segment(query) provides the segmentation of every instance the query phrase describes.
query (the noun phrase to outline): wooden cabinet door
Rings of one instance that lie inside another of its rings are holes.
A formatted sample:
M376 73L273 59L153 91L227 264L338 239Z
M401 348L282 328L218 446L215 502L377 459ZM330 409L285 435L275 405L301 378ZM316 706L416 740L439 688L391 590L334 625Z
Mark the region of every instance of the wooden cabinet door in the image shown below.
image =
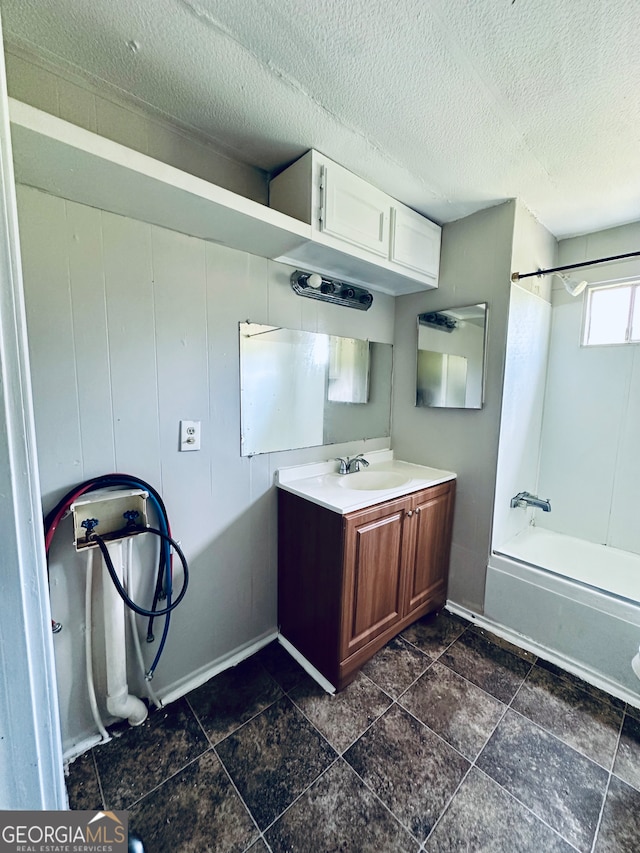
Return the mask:
M328 163L321 169L321 214L320 229L324 233L369 251L386 259L389 251L390 215L390 198L383 193L336 164Z
M413 526L411 538L411 557L407 559L407 579L403 615L407 614L423 605L431 599L444 598L446 594L453 510L454 482L448 482L419 493L414 496L411 507L412 515L408 520Z
M437 279L439 271L441 232L441 228L407 207L394 207L392 211L390 254L389 258L392 262L409 270Z
M345 519L344 562L344 588L341 635L341 659L343 660L392 626L400 617L403 594L402 584L404 575L402 570L404 521L408 502L406 498L375 508L352 514Z

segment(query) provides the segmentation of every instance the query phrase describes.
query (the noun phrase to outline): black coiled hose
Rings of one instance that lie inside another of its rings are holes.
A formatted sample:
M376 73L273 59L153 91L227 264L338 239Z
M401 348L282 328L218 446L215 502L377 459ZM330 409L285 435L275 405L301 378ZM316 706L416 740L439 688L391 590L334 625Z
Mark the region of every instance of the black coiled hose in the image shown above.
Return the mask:
M137 605L129 596L121 584L104 540L99 534L92 532L87 536L90 541L95 541L100 549L110 576L118 593L127 606L140 615L148 617L156 617L168 615L180 604L183 599L187 589L189 578L189 573L187 561L178 543L166 534L158 529L136 525L129 525L120 532L129 534L133 531L139 534L146 533L151 533L161 538L173 548L181 561L184 571L182 588L177 598L168 606L161 610L148 610Z

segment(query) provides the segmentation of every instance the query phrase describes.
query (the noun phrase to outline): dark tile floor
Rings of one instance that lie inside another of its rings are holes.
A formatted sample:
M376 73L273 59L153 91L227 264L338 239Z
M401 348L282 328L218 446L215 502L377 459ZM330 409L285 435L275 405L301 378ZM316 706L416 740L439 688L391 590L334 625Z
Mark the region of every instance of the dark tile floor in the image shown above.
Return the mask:
M139 728L116 727L112 741L80 757L69 768L68 788L71 808L129 809L131 826L144 838L147 853L235 852L365 853L475 851L548 853L578 851L636 853L640 848L640 712L529 654L444 611L415 623L376 655L347 689L333 697L323 693L276 642L163 710L157 711Z

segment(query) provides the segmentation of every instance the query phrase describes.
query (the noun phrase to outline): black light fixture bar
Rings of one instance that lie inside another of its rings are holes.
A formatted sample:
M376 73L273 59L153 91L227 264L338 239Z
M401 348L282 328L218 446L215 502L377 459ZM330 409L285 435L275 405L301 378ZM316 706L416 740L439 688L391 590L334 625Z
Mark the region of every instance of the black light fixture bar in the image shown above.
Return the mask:
M290 280L292 288L298 295L321 300L361 310L367 310L371 307L373 300L373 295L364 288L313 273L296 270L291 276Z
M528 277L548 275L553 273L576 269L623 259L640 256L640 251L636 251L628 253L601 258L588 261L551 268L523 274L516 272L512 273L511 280L515 282Z
M427 326L442 331L450 333L457 328L457 323L455 319L444 313L438 312L426 312L418 315L418 320L420 325Z

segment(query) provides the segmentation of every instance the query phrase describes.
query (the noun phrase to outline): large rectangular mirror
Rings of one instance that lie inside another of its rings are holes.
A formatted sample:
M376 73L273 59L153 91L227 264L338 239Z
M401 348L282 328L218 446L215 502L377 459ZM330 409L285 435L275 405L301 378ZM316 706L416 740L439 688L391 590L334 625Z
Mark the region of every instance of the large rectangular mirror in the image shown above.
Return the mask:
M488 306L487 302L434 312L426 312L418 316L418 334L416 406L450 408L481 409L484 401L485 354Z
M247 456L269 452L371 438L388 437L390 432L392 345L251 323L239 323L241 400L241 454Z

